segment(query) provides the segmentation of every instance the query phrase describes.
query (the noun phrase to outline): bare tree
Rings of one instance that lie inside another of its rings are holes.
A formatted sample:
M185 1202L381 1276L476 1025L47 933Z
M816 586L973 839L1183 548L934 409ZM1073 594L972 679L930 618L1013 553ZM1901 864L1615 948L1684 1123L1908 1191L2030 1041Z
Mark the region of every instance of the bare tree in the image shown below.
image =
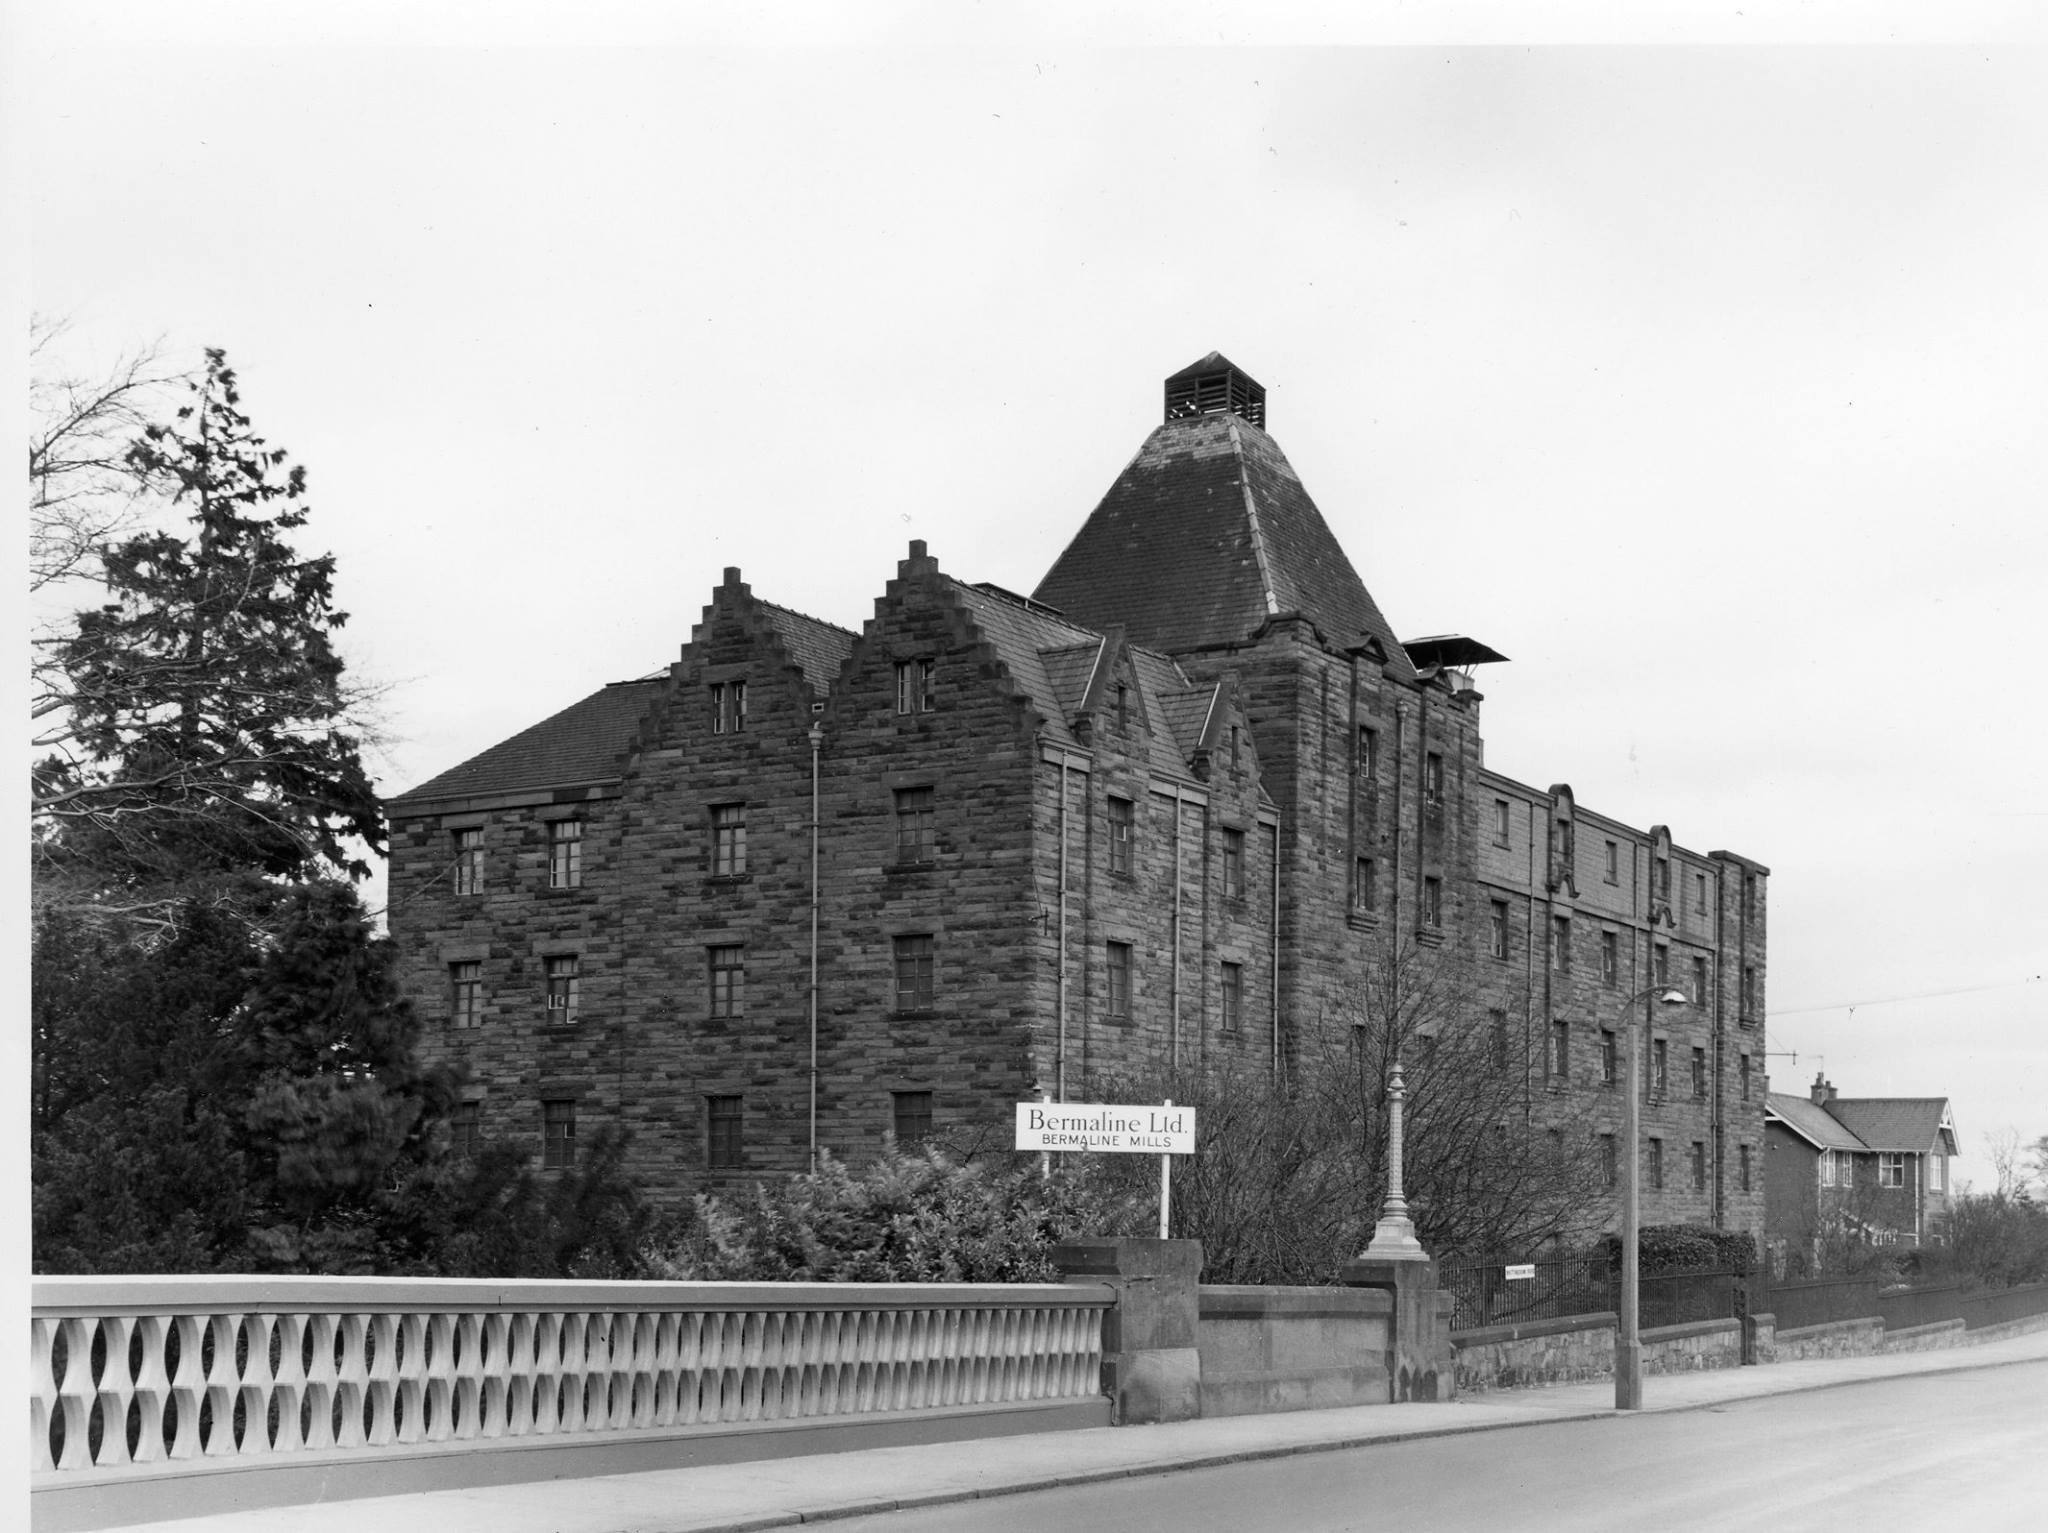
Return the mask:
M1984 1134L1987 1157L1993 1168L1996 1196L2010 1200L2025 1186L2026 1168L2021 1160L2024 1150L2017 1128L2008 1126Z

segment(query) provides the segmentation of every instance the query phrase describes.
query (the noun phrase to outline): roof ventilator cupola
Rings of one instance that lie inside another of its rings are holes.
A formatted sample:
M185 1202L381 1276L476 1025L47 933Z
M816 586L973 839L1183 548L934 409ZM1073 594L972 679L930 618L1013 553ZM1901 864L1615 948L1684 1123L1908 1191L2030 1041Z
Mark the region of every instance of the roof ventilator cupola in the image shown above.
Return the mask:
M1164 420L1169 421L1207 414L1232 413L1263 430L1265 426L1265 389L1219 353L1213 351L1199 361L1167 378L1164 385Z

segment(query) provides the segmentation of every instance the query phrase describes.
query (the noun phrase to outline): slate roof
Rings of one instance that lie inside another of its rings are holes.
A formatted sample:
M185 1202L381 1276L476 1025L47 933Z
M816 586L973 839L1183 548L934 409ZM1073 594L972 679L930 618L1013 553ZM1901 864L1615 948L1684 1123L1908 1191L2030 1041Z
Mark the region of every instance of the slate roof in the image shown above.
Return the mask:
M1041 651L1041 659L1053 688L1062 718L1071 719L1079 712L1090 679L1103 648L1103 641L1099 637L1091 642Z
M968 609L983 637L992 645L1015 683L1023 690L1044 719L1046 736L1058 743L1079 746L1053 672L1064 676L1068 668L1063 657L1048 667L1047 651L1059 656L1078 647L1099 645L1102 636L1062 617L1027 607L1020 601L995 594L946 576L962 605Z
M608 780L620 775L619 757L666 681L662 676L612 684L388 802L397 811L413 802L461 798Z
M1263 431L1231 413L1214 413L1168 421L1154 430L1032 595L1092 627L1124 626L1132 641L1172 653L1243 641L1277 613L1298 612L1313 621L1329 641L1347 646L1375 636L1387 651L1389 671L1406 680L1413 666L1276 442Z
M1837 1097L1825 1110L1873 1150L1927 1153L1940 1148L1956 1154L1958 1147L1952 1142L1940 1145L1943 1119L1948 1107L1946 1098L1896 1099L1854 1099Z
M857 636L853 632L780 606L756 599L754 605L764 613L793 660L798 664L805 681L815 695L823 696L834 682L848 657Z
M1767 1109L1795 1132L1819 1148L1856 1151L1870 1148L1851 1130L1805 1096L1771 1092L1766 1097Z

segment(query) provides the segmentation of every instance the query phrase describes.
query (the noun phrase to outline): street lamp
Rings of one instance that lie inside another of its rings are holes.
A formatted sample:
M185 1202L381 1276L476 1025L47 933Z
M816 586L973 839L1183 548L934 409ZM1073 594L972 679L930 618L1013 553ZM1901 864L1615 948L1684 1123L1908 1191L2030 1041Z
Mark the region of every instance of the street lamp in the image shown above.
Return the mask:
M1639 1001L1654 996L1662 1006L1686 1005L1686 994L1667 985L1651 985L1628 997L1621 1006L1621 1023L1627 1051L1624 1133L1626 1152L1623 1157L1622 1266L1618 1344L1615 1361L1615 1409L1638 1410L1642 1404L1639 1320L1639 1166L1640 1102L1644 1086L1639 1065L1640 1056L1631 1009Z

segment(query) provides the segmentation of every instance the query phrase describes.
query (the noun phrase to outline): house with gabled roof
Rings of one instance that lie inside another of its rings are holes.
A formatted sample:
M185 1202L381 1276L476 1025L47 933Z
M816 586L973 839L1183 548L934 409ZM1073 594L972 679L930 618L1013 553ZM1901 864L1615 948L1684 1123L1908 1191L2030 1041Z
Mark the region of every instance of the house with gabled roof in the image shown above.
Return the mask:
M1456 969L1501 1068L1521 1075L1526 1114L1613 1142L1625 1105L1612 1067L1616 1029L1640 1025L1656 1068L1644 1076L1645 1217L1759 1229L1766 868L1728 851L1700 852L1578 806L1568 785L1537 790L1486 765L1474 668L1506 657L1461 634L1401 641L1269 430L1264 387L1214 352L1166 379L1164 414L1030 596L951 574L916 541L857 631L770 603L729 568L674 662L646 677L610 685L391 801L391 931L433 1055L465 1071L464 1132L529 1142L544 1165L570 1164L592 1131L627 1128L642 1180L670 1197L803 1166L821 1149L857 1157L895 1135L1002 1144L1013 1103L1185 1070L1268 1077L1341 1055L1369 965L1402 946ZM1683 1007L1654 1006L1651 988L1684 991Z
M1765 1109L1767 1237L1812 1268L1819 1262L1822 1246L1831 1237L1861 1244L1915 1246L1942 1242L1950 1198L1950 1160L1960 1149L1948 1098L1841 1098L1822 1074L1817 1076L1806 1097L1770 1092Z

